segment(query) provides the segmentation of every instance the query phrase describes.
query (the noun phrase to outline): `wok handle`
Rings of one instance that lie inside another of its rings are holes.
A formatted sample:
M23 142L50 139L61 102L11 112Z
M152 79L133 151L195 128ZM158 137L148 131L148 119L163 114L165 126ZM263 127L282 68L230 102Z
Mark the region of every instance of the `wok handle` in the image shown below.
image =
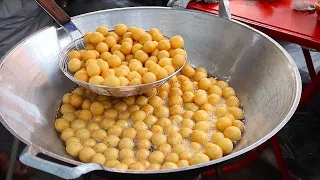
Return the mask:
M219 11L218 15L219 17L227 20L231 20L230 5L229 0L219 0ZM173 9L184 9L184 7L177 5L173 4Z
M54 20L61 25L63 25L70 22L71 20L71 18L52 0L34 0L54 19Z
M227 20L231 20L230 5L229 0L220 0L219 3L219 17Z
M66 166L37 157L37 153L38 155L40 151L40 149L34 146L27 146L23 151L19 158L22 163L26 165L57 176L61 178L68 179L74 179L79 177L84 174L86 174L92 171L98 170L102 170L104 169L101 164L89 163L72 167Z

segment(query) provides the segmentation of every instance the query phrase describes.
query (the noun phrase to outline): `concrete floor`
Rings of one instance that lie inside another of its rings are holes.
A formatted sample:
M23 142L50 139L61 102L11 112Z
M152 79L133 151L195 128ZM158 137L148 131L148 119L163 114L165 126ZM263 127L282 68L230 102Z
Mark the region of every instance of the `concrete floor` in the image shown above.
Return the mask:
M277 135L280 141L282 150L286 161L287 166L291 173L303 179L320 179L320 140L319 142L320 135L317 131L320 126L319 122L320 114L318 110L320 106L320 96L314 99L307 107L299 108L295 114L289 122ZM281 179L280 173L274 160L274 156L269 149L264 152L262 156L251 164L244 168L236 171L226 173L222 174L225 180L256 179L262 180L266 179ZM71 15L75 15L86 12L109 8L144 5L163 5L165 1L158 0L156 1L144 0L146 1L130 0L117 1L115 0L96 0L94 1L79 0L75 1L72 1L68 9L68 13ZM309 82L309 80L301 49L298 45L292 44L285 42L280 42L290 54L293 58L301 71L302 79L305 84ZM0 127L0 150L10 155L13 137L1 124ZM15 177L12 179L36 180L40 180L44 179L55 180L60 178L54 176L37 170L33 170L31 176L24 178L19 178ZM320 65L320 53L312 53L312 57L318 70ZM226 162L227 164L241 161L246 155L232 159L232 162ZM92 175L92 179L106 179L107 177L103 178ZM21 143L20 142L20 152L26 146ZM4 179L5 175L0 173L0 179ZM78 179L84 179L83 177Z

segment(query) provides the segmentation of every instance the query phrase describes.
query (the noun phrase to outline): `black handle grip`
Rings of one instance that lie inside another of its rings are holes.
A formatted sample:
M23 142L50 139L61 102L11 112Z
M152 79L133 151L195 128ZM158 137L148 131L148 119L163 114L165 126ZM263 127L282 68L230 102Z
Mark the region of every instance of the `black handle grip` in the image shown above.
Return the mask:
M66 23L70 22L71 18L56 4L53 0L34 0L54 19L57 23L58 23L62 25L66 24Z

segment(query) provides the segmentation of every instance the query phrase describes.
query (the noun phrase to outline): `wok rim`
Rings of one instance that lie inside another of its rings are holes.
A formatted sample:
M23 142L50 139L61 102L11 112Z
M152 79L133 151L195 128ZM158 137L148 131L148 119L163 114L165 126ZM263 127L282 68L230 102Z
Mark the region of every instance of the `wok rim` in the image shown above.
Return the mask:
M298 70L297 66L287 51L277 42L269 36L264 33L245 24L236 20L228 20L222 19L222 20L231 22L243 27L260 35L268 40L280 50L286 58L288 62L289 68L293 70L294 75L295 79L295 95L293 99L292 105L290 109L285 117L273 130L264 137L252 144L246 147L221 158L204 163L199 164L175 169L143 171L134 171L130 170L126 171L120 171L113 169L104 167L104 169L110 172L114 172L124 174L164 174L176 172L180 172L188 170L193 170L210 166L236 157L250 151L265 142L272 137L283 128L285 124L289 121L292 116L297 108L300 100L302 89L301 77ZM30 146L37 148L41 153L49 156L58 160L63 161L70 164L79 165L86 164L81 162L74 159L64 157L51 152L40 147L30 142L20 135L9 125L0 112L1 122L5 127L8 131L21 141ZM196 14L203 14L211 16L215 18L220 18L215 15L210 13L195 10L183 9L175 9L168 7L144 6L139 7L130 7L110 9L96 11L83 14L75 16L70 19L74 20L86 16L99 13L114 11L119 11L137 9L158 9L178 11L191 13ZM0 69L6 61L8 56L15 52L22 44L30 39L34 36L55 26L48 26L35 31L37 32L32 33L23 39L10 49L0 60L1 60Z

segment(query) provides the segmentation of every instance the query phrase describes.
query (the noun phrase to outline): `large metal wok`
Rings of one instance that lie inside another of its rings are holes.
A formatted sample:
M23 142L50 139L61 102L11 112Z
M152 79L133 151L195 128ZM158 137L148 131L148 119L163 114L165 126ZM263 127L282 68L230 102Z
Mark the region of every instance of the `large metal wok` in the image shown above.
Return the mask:
M209 14L185 10L174 10L169 8L149 7L139 7L108 10L90 13L72 18L73 22L83 31L93 31L101 24L111 27L118 23L136 26L146 29L157 27L166 35L171 36L178 34L183 36L190 63L195 66L204 66L210 74L221 79L227 80L236 91L243 104L246 117L246 128L242 138L231 154L219 159L205 163L183 168L157 171L136 171L120 172L94 164L84 164L67 155L63 146L54 128L54 120L62 95L72 90L76 86L59 70L58 63L59 52L71 41L65 32L55 27L47 27L26 38L3 57L3 62L0 67L0 113L2 117L1 122L12 134L28 145L19 158L23 163L33 167L56 175L65 178L74 178L94 170L103 170L111 176L116 175L140 175L147 177L158 175L173 175L181 172L185 173L190 172L199 173L214 164L222 162L233 158L253 149L273 136L287 123L297 107L300 98L301 88L300 76L294 62L285 50L271 38L260 32L241 23L220 18ZM71 167L37 157L40 153L75 166Z

